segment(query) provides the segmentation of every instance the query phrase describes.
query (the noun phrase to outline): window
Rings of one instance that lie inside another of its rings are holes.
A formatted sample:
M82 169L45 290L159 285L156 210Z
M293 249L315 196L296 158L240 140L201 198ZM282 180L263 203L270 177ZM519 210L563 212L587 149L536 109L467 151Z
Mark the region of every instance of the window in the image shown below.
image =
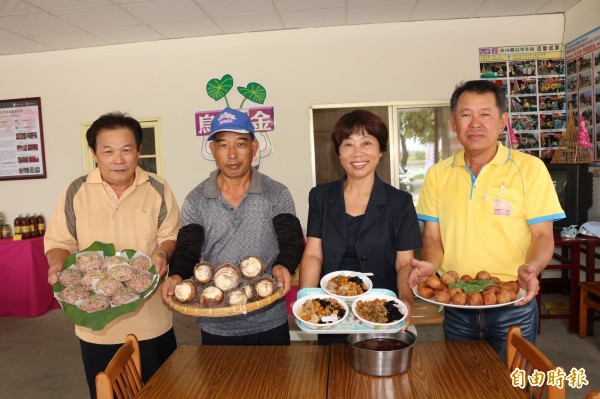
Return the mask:
M142 127L143 137L141 152L138 164L143 170L161 175L162 173L160 138L160 118L149 118L147 119L138 119ZM82 150L83 156L84 172L89 173L97 166L88 147L86 137L86 133L93 122L81 123Z
M388 125L390 135L387 152L382 158L377 170L378 176L384 181L397 188L410 192L416 205L425 174L429 167L459 150L461 146L451 129L449 120L450 110L447 102L429 101L375 105L367 104L361 105L313 106L311 112L313 135L312 134L314 184L320 184L339 179L344 174L330 138L333 125L344 114L356 109L366 109L381 117Z
M426 172L430 166L450 156L462 148L451 128L449 118L450 114L449 106L442 105L436 106L402 108L396 107L397 116L398 170L399 168L398 188L412 193L415 206L417 202Z

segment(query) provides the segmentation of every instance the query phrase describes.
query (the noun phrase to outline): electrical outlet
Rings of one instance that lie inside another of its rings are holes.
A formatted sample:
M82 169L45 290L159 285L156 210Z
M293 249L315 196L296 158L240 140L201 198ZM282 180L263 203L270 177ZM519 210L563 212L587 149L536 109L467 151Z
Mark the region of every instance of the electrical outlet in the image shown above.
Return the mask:
M592 168L594 178L595 177L600 177L600 167L594 167L596 168Z

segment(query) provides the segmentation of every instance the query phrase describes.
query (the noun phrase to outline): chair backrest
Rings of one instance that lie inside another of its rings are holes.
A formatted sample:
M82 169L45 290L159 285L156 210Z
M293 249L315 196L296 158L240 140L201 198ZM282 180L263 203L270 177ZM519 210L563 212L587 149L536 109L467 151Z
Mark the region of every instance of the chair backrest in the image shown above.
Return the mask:
M558 366L553 365L550 361L536 346L526 339L522 337L521 330L516 326L511 326L507 334L506 353L506 362L510 372L518 368L525 371L525 389L529 396L537 399L541 398L545 387L547 391L547 399L565 399L566 393L565 383L563 383L561 389L554 385L548 385L547 382L548 371L556 370ZM528 377L536 370L543 373L547 376L542 386L534 385L530 384Z
M96 387L97 399L123 399L132 398L141 390L143 383L141 376L141 361L139 344L137 338L134 334L128 334L122 347L118 350L109 363L105 371L99 373L96 377Z

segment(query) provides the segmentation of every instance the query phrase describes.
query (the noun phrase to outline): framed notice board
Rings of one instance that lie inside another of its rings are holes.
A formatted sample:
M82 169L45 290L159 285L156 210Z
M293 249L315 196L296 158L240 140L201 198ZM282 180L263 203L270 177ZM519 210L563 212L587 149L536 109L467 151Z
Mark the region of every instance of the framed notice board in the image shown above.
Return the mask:
M0 100L0 180L47 178L45 162L42 119L41 101L39 97L16 99Z

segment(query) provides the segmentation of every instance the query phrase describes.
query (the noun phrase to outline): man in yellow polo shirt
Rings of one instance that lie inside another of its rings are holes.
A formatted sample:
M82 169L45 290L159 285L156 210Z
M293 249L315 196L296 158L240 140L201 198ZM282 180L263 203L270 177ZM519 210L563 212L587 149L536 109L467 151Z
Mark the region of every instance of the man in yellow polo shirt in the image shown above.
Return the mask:
M506 334L510 325L518 325L527 339L534 343L537 334L538 312L534 298L539 289L538 275L551 260L554 248L553 221L565 218L548 171L540 159L503 146L497 139L507 124L506 94L502 88L489 81L480 80L465 82L456 87L451 99L451 125L464 149L430 168L426 176L417 207L418 218L424 222L422 261L413 260L413 266L424 272L442 274L450 270L475 276L478 271L485 270L503 280L516 280L528 293L515 305L482 310L459 309L447 307L445 311L444 330L446 340L487 339L502 359L505 355Z

